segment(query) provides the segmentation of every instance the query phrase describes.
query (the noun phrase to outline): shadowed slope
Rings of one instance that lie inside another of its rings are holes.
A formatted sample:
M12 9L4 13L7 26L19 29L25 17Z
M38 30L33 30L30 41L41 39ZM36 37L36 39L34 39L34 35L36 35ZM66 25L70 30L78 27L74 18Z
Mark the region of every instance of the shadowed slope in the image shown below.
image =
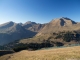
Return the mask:
M31 31L27 30L20 25L16 23L12 22L8 22L6 23L5 23L1 25L0 26L0 45L2 45L16 40L25 38L34 36L36 33Z

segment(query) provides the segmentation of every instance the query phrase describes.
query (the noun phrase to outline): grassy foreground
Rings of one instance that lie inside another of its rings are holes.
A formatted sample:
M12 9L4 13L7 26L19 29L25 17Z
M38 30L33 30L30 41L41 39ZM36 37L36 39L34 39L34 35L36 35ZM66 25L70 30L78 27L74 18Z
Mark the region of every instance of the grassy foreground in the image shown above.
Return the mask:
M74 46L76 47L71 47L61 48L51 49L45 50L47 49L42 50L32 51L28 51L24 50L20 52L9 55L7 55L0 57L0 60L80 60L80 46ZM6 58L8 59L3 59Z

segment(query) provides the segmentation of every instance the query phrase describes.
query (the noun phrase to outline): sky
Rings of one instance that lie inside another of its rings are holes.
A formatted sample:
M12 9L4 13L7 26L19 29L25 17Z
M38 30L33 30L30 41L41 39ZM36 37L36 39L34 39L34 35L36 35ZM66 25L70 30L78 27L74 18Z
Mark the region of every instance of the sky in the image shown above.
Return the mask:
M18 23L22 22L23 23L28 22L26 21L30 21L40 23L47 23L51 21L53 19L63 17L67 17L77 22L80 22L80 0L0 0L0 24L2 24L6 22L11 21Z

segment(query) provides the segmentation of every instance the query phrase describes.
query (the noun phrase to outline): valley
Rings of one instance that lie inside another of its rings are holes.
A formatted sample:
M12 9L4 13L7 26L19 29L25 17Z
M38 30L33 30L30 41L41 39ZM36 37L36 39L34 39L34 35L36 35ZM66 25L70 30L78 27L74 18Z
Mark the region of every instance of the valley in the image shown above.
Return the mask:
M80 46L76 46L76 45L80 45L80 23L74 21L69 18L65 17L61 17L63 18L58 18L54 19L48 23L44 24L41 24L29 21L23 24L22 23L8 22L1 25L0 26L0 45L5 47L8 48L12 49L13 53L11 52L10 51L5 49L7 52L8 53L4 52L4 51L3 47L0 52L1 52L1 54L0 59L7 60L5 59L10 60L23 60L27 59L28 60L63 60L61 59L65 60L74 59L78 60L80 57L79 55L80 49L79 50ZM59 47L66 47L64 48L57 48ZM53 47L52 49L48 49L52 47ZM73 47L71 46L74 45ZM70 46L72 47L67 47ZM9 54L8 51L10 52Z
M80 0L0 0L0 60L80 60Z

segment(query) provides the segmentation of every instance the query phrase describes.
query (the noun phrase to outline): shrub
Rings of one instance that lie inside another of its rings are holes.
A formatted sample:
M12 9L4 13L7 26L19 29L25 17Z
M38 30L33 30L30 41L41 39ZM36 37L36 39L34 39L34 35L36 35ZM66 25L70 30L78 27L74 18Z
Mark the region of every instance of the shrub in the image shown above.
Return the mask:
M62 38L62 34L61 36L60 34L56 36L55 39Z
M73 37L72 38L72 33L70 32L66 32L66 34L64 34L63 39L64 41L69 42L70 42Z
M20 44L14 46L13 50L16 52L27 49L28 50L35 50L47 47L52 47L53 45L49 43L51 42L45 41L45 42L39 43L34 43L24 44L20 43Z
M21 43L13 47L13 50L16 52L27 49L27 44L23 44Z
M64 44L60 42L56 42L56 46L63 46Z

